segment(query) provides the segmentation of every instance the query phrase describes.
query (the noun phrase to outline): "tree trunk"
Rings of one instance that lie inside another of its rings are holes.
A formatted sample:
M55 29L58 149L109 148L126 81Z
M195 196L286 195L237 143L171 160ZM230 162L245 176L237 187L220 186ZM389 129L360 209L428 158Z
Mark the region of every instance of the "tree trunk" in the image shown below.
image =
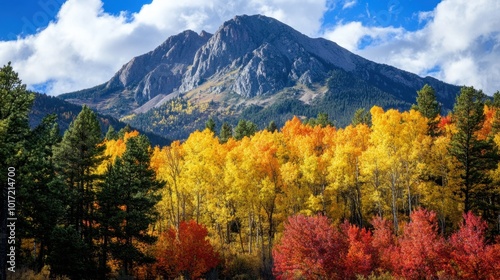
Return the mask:
M392 212L393 216L394 230L397 235L398 229L398 223L397 210L396 191L396 180L395 175L392 175L391 187L392 199Z

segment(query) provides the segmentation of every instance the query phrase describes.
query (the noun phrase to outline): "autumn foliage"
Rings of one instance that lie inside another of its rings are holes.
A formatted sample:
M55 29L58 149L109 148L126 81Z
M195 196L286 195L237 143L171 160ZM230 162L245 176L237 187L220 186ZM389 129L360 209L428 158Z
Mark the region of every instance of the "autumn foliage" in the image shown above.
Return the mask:
M27 113L33 96L21 85L17 89L6 87L5 95L25 103L14 115L6 117L5 145L0 147L6 162L16 167L20 203L16 205L22 230L16 240L20 268L30 267L40 271L45 264L51 266L50 277L65 276L76 279L159 279L195 279L217 275L221 279L336 279L378 278L393 277L397 279L500 279L500 151L500 92L490 101L482 92L470 87L463 87L452 112L442 118L432 89L426 85L418 94L416 110L401 111L373 106L369 116L360 116L347 128L334 127L326 114L304 121L304 117L294 117L281 128L258 131L253 123L241 120L233 135L229 123L221 133L215 133L215 120L202 131L195 131L187 138L165 147L151 147L147 138L127 127L116 133L111 127L103 140L97 114L85 106L60 139L55 116L48 116L35 130L28 129ZM17 84L21 84L10 65L0 70Z
M374 227L373 232L345 222L336 228L325 216L306 217L302 215L290 217L285 225L283 236L273 251L275 263L273 272L277 279L356 279L360 276L368 276L372 274L389 274L398 279L437 279L441 277L456 279L500 279L500 248L498 244L487 244L485 240L486 223L471 213L466 214L459 230L447 239L440 235L435 212L419 209L410 214L411 221L403 224L404 229L401 235L396 236L392 230L389 222L378 217L371 220Z
M348 246L345 259L345 279L356 279L357 275L369 276L374 269L376 262L376 251L373 242L373 235L369 230L361 228L346 222L341 225L341 229L347 242Z
M430 275L437 275L445 269L448 262L447 258L448 254L444 238L438 234L438 226L436 217L436 213L427 211L419 208L410 215L410 221L406 226L403 233L398 239L398 245L394 251L393 258L393 265L395 269L395 275L408 279L424 279Z
M162 235L158 243L157 260L157 265L161 275L169 279L177 278L182 275L186 279L198 279L205 273L219 264L219 257L207 239L208 232L205 226L198 224L192 221L184 221L180 223L179 230L173 227Z
M489 245L486 243L485 234L487 227L486 223L478 217L469 212L465 214L459 230L450 237L450 249L451 265L450 274L459 279L500 279L500 244Z
M345 239L341 237L340 233L334 229L326 217L322 216L308 217L301 215L290 217L285 227L284 234L280 244L277 244L273 252L274 262L274 273L278 279L343 279L344 265L344 261L343 257L347 248L347 244Z

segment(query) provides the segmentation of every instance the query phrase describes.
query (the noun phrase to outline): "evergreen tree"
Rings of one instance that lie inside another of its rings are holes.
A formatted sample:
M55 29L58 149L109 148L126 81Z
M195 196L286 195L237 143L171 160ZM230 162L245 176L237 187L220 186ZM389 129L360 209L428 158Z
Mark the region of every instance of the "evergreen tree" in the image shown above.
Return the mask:
M94 269L93 264L86 261L88 257L89 251L88 245L84 243L79 234L72 226L66 227L58 226L50 233L51 237L51 242L54 248L47 257L47 262L50 266L51 270L51 277L56 276L66 276L72 279L95 279Z
M117 133L112 125L111 124L108 128L108 130L105 137L106 140L117 140L118 138L118 133Z
M458 161L461 165L463 172L461 175L462 183L460 190L460 194L464 201L464 212L471 210L480 210L487 211L485 203L485 194L489 192L488 185L490 179L487 172L496 167L498 157L496 146L489 140L482 140L478 139L476 132L481 129L484 119L484 105L485 95L480 91L476 90L472 87L463 87L456 101L453 112L453 121L456 123L457 133L452 136L452 140L450 144L450 152Z
M430 86L426 84L421 90L417 91L417 96L416 100L417 104L412 105L412 109L419 111L422 115L428 119L429 132L432 136L436 130L438 122L437 117L440 111L440 107L438 102L436 98L435 90Z
M355 126L359 124L362 124L371 125L370 114L370 113L363 108L360 108L355 111L355 112L351 122L352 125Z
M333 122L329 120L329 115L326 113L318 113L317 118L312 118L307 121L307 124L313 127L318 125L324 128L324 127L329 126L334 126L334 124Z
M120 131L118 133L118 138L123 138L126 132L127 133L132 131L132 128L131 127L128 123L124 128L120 129Z
M221 143L225 143L233 136L232 133L232 129L231 125L226 122L224 122L221 128L220 134L219 135L219 139Z
M416 100L417 104L412 105L412 109L419 111L422 115L430 120L434 119L438 116L440 111L440 107L438 102L436 98L435 90L430 86L426 84L421 90L417 91L417 95Z
M0 232L4 233L7 232L7 213L8 207L7 198L9 184L16 181L9 181L8 178L17 180L18 171L20 167L19 163L21 152L25 143L26 136L29 131L28 120L28 114L34 99L34 94L26 90L26 85L23 84L9 62L8 64L0 68L0 169L0 179L2 207L0 209ZM0 238L0 279L6 279L6 262L7 242L7 234L2 234ZM15 178L7 177L9 168L14 170ZM16 240L16 247L20 241Z
M117 158L113 166L109 166L100 190L97 195L100 211L98 215L102 240L100 266L101 278L105 278L107 257L109 252L122 263L123 274L128 275L135 263L144 263L152 260L137 247L139 243L146 244L152 244L156 239L147 233L147 229L156 219L155 205L161 197L156 193L164 184L156 180L156 174L150 166L150 160L151 154L150 145L146 137L140 136L131 138L127 141L126 150L122 157Z
M107 265L109 257L109 248L111 240L114 237L112 228L119 228L122 219L121 219L120 215L122 211L119 207L120 207L121 200L118 199L117 195L120 191L121 184L123 186L122 177L118 172L120 170L115 169L113 165L109 164L106 171L104 180L100 185L99 191L97 193L97 199L99 206L99 210L96 217L99 225L99 234L101 239L99 257L99 266L98 275L99 279L106 279L109 269Z
M20 183L23 187L18 190L18 198L20 202L19 208L21 217L20 222L20 228L23 228L22 237L29 238L33 238L39 249L36 259L35 270L40 271L44 265L45 256L50 253L51 246L50 243L51 238L50 235L53 230L60 221L64 214L64 208L62 203L65 190L62 182L57 179L53 161L53 151L56 144L60 141L59 131L55 115L49 115L42 120L42 123L29 133L26 145L26 157L20 169L20 173L24 174Z
M216 134L216 125L214 120L212 119L214 118L209 118L209 119L205 124L205 128L210 130L211 131L215 134Z
M278 128L274 120L273 121L272 120L266 128L266 130L268 130L270 132L274 132L278 130Z
M254 135L257 130L258 129L256 124L252 123L251 121L241 120L240 120L235 128L234 138L237 140L242 140L245 136L249 137L253 135Z
M105 146L101 144L102 140L100 127L96 114L89 107L84 106L81 112L71 124L65 133L61 142L56 148L54 154L57 170L66 187L68 195L65 202L67 209L65 220L66 226L73 226L74 230L78 233L89 251L93 251L94 242L97 232L95 232L95 191L96 183L99 178L95 171L104 158L103 154ZM88 267L96 260L92 254L85 254L87 266Z

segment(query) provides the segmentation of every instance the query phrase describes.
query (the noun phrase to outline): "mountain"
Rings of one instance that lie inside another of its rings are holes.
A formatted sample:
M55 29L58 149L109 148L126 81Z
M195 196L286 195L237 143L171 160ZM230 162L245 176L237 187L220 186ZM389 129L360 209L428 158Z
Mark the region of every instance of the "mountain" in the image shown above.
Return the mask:
M102 113L108 114L149 131L176 138L186 137L192 130L201 128L210 116L220 124L223 120L235 124L238 118L250 119L263 128L271 119L281 125L292 116L311 117L320 112L325 112L341 126L346 125L357 108L368 108L377 105L387 108L408 109L415 100L417 90L428 84L434 88L444 111L451 109L459 88L430 77L423 78L391 66L372 62L350 52L333 42L320 38L311 38L272 18L259 15L251 16L243 15L227 21L214 33L186 31L171 37L153 51L134 58L120 69L108 82L89 89L61 95L62 99L77 104L87 104Z
M31 110L29 114L29 125L33 128L40 124L43 118L49 114L54 114L57 116L57 120L61 134L66 130L67 130L70 124L81 111L82 107L74 104L69 103L58 98L43 94L35 93L35 99ZM100 123L102 134L105 135L110 125L117 131L127 126L127 124L120 121L115 118L98 113L97 115ZM170 144L171 140L151 133L137 129L143 134L147 135L152 145L157 145L162 146ZM130 128L134 129L136 128L132 127Z

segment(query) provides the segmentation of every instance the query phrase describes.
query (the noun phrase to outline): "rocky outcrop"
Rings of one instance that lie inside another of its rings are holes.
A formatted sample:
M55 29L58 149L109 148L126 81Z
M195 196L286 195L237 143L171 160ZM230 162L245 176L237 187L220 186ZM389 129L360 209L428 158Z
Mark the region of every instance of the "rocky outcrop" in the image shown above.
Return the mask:
M141 105L161 93L167 94L178 88L181 84L183 75L192 62L194 55L200 47L206 43L212 35L206 32L198 34L189 30L169 38L161 45L154 50L148 53L134 58L120 69L106 85L107 88L117 88L128 89L134 92L136 101Z
M195 55L192 68L186 73L180 91L190 91L209 79L215 79L230 72L238 71L234 83L228 88L232 91L245 97L250 97L274 93L286 87L295 85L296 83L307 84L321 81L325 79L331 67L339 67L346 70L354 70L357 57L333 43L322 39L311 39L288 26L274 19L263 16L240 16L224 23L214 35Z

